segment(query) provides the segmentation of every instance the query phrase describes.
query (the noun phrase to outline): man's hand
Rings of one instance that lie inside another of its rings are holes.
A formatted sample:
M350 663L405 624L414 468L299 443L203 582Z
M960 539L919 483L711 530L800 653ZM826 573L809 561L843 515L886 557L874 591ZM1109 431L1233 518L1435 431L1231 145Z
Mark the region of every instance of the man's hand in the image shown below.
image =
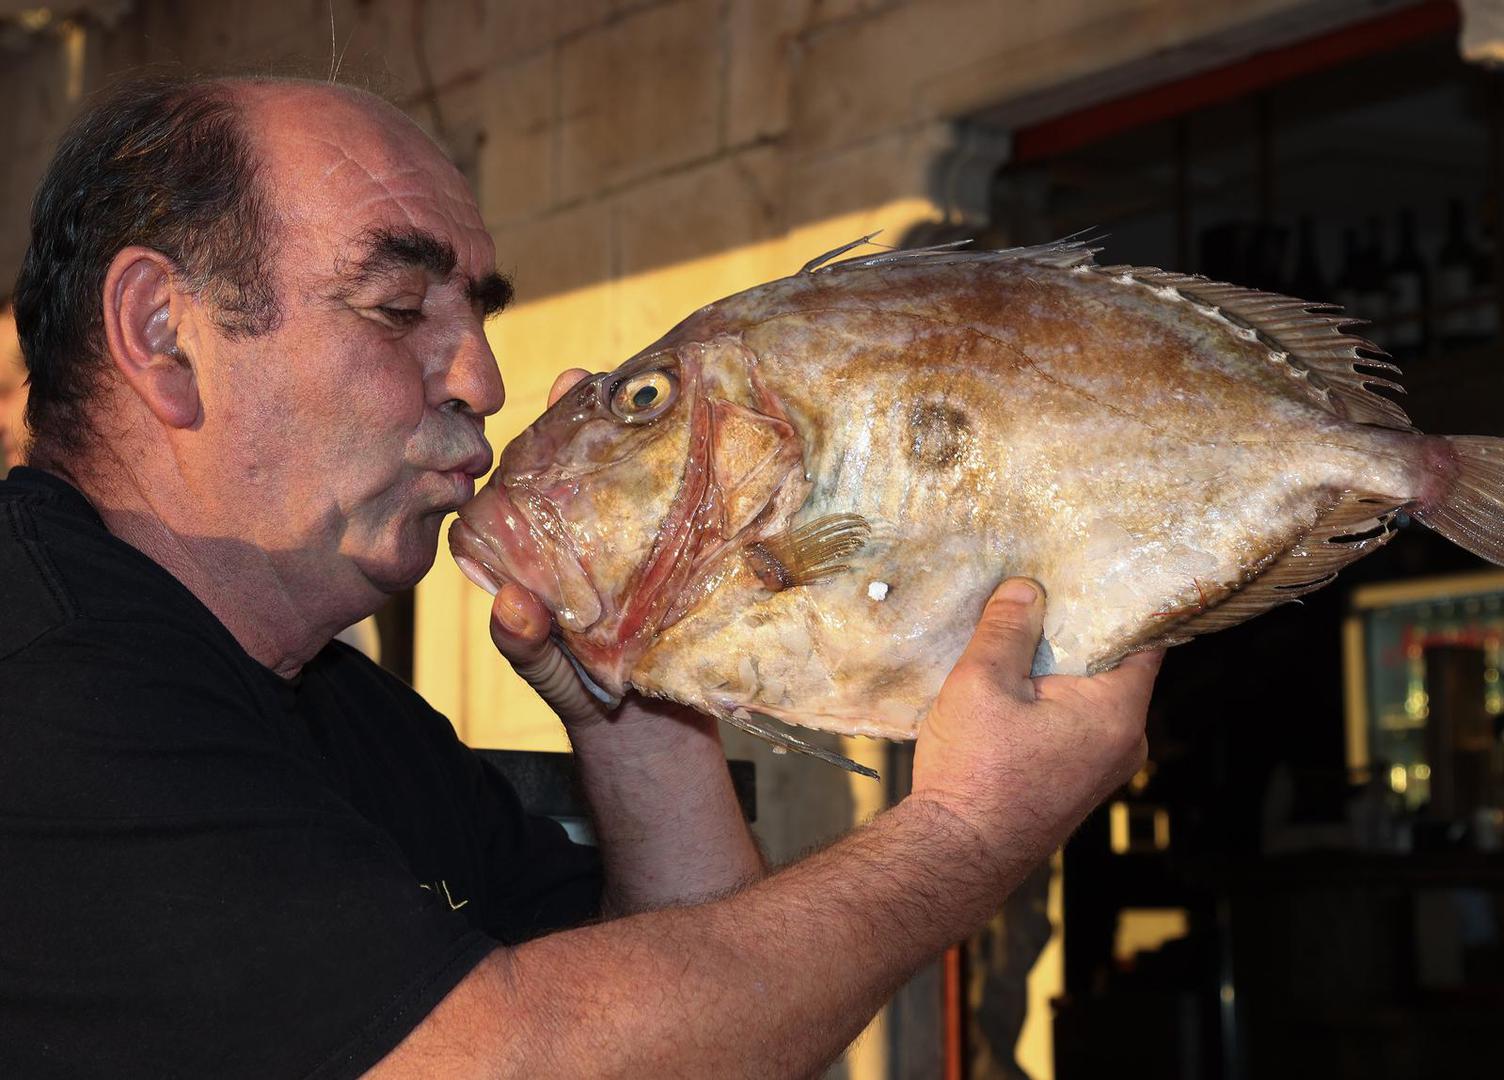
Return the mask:
M552 616L536 597L516 583L507 582L496 592L491 613L491 634L496 647L562 720L574 749L582 787L591 810L607 873L606 910L619 915L727 892L762 876L767 867L744 821L729 778L716 720L682 706L632 695L613 708L589 691L552 633ZM587 373L576 368L560 374L549 393L550 406Z
M530 592L514 582L507 582L494 594L491 616L491 635L497 648L517 672L561 718L567 728L589 727L606 719L610 709L586 688L559 646L551 637L552 615ZM582 369L568 369L556 378L547 398L550 408L571 387L589 374Z
M912 798L933 803L974 830L987 853L1008 874L1021 857L1041 859L1062 842L1090 810L1141 767L1146 757L1145 716L1162 651L1130 655L1114 670L1091 677L1050 676L1030 678L1030 668L1041 634L1045 600L1041 587L1026 579L1009 579L992 594L970 644L950 674L920 732L915 757Z
M680 705L630 695L615 708L600 700L585 686L559 644L551 637L552 619L546 608L525 588L509 581L499 589L492 604L491 633L494 644L515 670L558 715L574 741L603 724L612 728L615 754L627 754L639 749L658 749L666 736L715 733L715 720Z
M552 615L532 593L514 582L507 582L495 593L491 614L491 634L495 646L524 680L529 683L544 701L558 714L572 736L608 720L624 734L637 720L670 718L698 730L712 729L713 721L693 711L664 702L650 702L634 696L616 709L600 700L584 684L557 642L550 636L553 626ZM556 377L547 397L551 406L589 373L579 368L566 370Z
M491 614L491 638L499 651L561 719L572 737L609 720L621 741L632 737L628 734L642 722L671 721L700 732L713 731L714 720L688 709L665 702L654 702L633 696L616 709L600 700L584 684L552 635L552 615L534 595L514 582L507 582L495 593ZM547 398L550 406L589 373L582 369L568 369L556 378ZM619 740L615 752L622 753L630 748Z

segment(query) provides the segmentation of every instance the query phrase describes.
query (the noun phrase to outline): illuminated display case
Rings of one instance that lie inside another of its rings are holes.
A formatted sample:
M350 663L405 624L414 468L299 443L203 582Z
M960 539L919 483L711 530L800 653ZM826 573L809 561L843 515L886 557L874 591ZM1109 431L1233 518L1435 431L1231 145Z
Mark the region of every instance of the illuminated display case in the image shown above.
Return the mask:
M1427 653L1442 646L1482 650L1481 694L1484 711L1495 719L1504 713L1504 686L1500 680L1501 644L1504 640L1504 571L1491 571L1369 585L1354 590L1344 630L1344 651L1347 752L1349 765L1360 779L1376 767L1386 770L1389 785L1413 811L1429 802L1433 762L1428 759L1427 729L1432 707L1428 694Z

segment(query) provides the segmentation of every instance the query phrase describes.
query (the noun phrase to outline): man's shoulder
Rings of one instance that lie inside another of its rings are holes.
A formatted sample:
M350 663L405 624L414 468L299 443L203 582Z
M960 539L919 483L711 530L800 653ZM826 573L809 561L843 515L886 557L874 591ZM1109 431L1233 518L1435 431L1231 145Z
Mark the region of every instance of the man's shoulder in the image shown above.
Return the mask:
M51 531L50 513L39 493L21 488L13 481L0 482L0 608L8 616L0 622L0 658L15 652L77 615L77 603L58 573L48 548L47 533Z
M405 736L459 746L452 723L408 683L348 643L335 638L304 669L300 693L301 709L306 713L323 716L333 713L349 718L358 717L358 729L364 738L377 731L400 746Z
M124 635L135 622L178 623L191 628L198 637L214 637L212 617L172 575L134 548L110 534L84 497L65 482L36 470L18 469L10 480L0 481L0 608L9 616L0 622L0 660L17 653L78 620L89 620L103 626L118 625Z

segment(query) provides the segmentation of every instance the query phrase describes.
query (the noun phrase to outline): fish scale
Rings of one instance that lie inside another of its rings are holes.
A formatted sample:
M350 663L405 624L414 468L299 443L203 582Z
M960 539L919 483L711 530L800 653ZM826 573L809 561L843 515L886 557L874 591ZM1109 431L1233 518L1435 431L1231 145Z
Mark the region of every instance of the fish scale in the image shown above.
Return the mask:
M511 579L531 587L559 618L561 640L600 688L670 697L799 749L808 745L767 720L850 734L912 739L994 586L1007 575L1035 577L1049 597L1036 673L1083 674L1110 667L1131 651L1181 642L1244 620L1328 582L1343 565L1385 543L1400 508L1486 559L1504 562L1504 443L1492 439L1416 433L1400 406L1369 387L1394 387L1397 370L1330 307L1151 268L1095 266L1091 244L1077 239L995 253L936 249L840 259L854 244L813 261L802 272L703 307L643 352L571 392L504 450L500 467L451 531L451 546L468 576L490 590ZM604 508L625 519L604 546Z

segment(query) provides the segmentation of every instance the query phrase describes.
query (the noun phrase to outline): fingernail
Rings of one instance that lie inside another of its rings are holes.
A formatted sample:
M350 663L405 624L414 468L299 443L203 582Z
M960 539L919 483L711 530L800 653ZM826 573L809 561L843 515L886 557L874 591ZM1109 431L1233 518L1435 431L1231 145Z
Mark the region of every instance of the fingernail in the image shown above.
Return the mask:
M1040 590L1036 585L1027 579L1021 578L1014 578L1006 581L999 586L994 594L994 598L1002 601L1026 605L1033 604L1039 598Z
M528 615L522 606L512 598L502 595L496 601L496 615L503 628L514 634L520 634L526 631L528 627Z

